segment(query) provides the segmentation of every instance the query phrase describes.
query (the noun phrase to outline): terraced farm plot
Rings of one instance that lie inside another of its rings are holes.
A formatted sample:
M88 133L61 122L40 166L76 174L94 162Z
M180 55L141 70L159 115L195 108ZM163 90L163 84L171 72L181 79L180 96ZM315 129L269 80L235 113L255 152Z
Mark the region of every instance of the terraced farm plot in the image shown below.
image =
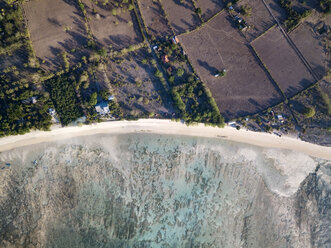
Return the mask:
M239 9L238 8L238 12L241 8L248 9L250 9L251 14L250 15L242 16L247 22L251 27L247 31L243 31L248 40L251 41L255 39L255 38L259 36L274 25L276 23L275 21L261 0L240 0L237 5Z
M269 70L272 76L278 84L287 97L291 97L297 93L310 85L315 82L315 80L306 67L286 40L279 29L275 27L259 38L251 43L264 63Z
M107 48L111 47L117 50L125 48L143 41L139 28L135 14L133 10L129 10L129 4L125 4L121 9L121 7L117 7L113 4L120 1L114 1L105 5L100 2L96 5L93 1L87 0L81 1L86 5L85 9L86 9L89 20L89 24L94 37L98 43Z
M196 13L195 14L195 9L191 1L192 0L162 0L161 3L163 6L170 22L176 34L184 33L185 31L194 29L196 26L200 24L200 21Z
M209 19L224 8L224 6L223 1L213 0L196 0L196 3L197 7L201 8L202 12L202 16L201 14L203 20L206 21Z
M157 38L162 38L166 36L172 35L172 31L168 24L167 20L164 15L160 2L156 0L142 0L138 1L138 3L140 5L140 9L142 13L145 24L148 29L148 33L153 36Z
M148 53L146 48L143 48L137 51L129 53L123 57L112 59L107 69L107 75L111 84L111 86L116 93L117 99L124 113L124 116L131 117L139 117L148 116L149 113L152 113L164 116L170 116L174 111L171 98L165 90L159 78L154 75L156 69L152 64L153 57Z
M216 101L223 116L228 120L237 117L255 113L281 101L282 99L280 95L260 65L250 49L245 43L245 39L240 34L232 25L230 17L224 12L218 16L198 31L188 34L181 35L179 39L188 55L189 58L201 79L210 89ZM225 77L214 77L218 70L227 69Z
M296 45L302 53L311 66L314 72L318 78L322 78L330 67L330 57L328 57L325 51L325 36L313 31L313 30L308 23L303 23L296 29L290 33L290 36Z
M23 4L23 6L29 29L36 56L46 61L43 66L48 69L55 69L59 66L62 66L62 61L58 55L65 51L72 55L71 59L74 63L81 58L81 54L77 48L87 45L87 35L85 29L83 16L81 14L76 1L71 0L33 0Z

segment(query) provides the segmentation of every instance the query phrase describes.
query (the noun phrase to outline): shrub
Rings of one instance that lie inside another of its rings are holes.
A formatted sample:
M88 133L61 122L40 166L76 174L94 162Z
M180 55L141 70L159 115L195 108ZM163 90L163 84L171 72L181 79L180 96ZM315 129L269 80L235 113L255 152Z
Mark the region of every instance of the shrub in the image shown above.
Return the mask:
M176 73L178 77L184 76L183 75L185 71L183 70L185 69L180 68L179 68Z
M195 13L199 15L203 14L202 13L202 12L201 8L196 8Z
M314 116L315 114L315 109L312 107L305 107L303 111L302 110L302 114L307 118L310 118Z

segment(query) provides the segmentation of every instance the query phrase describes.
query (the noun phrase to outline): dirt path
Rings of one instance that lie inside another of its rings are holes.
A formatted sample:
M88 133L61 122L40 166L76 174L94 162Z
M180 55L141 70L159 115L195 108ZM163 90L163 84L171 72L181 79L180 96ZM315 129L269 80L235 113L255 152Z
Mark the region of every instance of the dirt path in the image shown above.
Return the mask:
M310 65L303 55L292 40L288 35L281 25L277 18L275 17L267 3L266 4L265 0L262 0L263 3L267 9L270 14L276 22L278 27L282 33L289 44L293 49L303 63L307 68L316 81L318 81L318 77L315 74Z

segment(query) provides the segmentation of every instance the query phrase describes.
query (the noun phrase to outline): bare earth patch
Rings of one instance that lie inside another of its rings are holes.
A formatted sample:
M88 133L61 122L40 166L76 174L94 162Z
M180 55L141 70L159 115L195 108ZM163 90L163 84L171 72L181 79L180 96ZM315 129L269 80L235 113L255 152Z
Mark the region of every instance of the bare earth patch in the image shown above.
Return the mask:
M311 66L315 74L320 78L322 78L330 67L330 57L328 57L325 50L324 41L324 36L319 34L317 30L315 32L311 24L305 22L292 32L291 31L290 36L298 48L302 53Z
M74 50L87 44L87 36L84 25L84 20L78 8L76 1L71 0L35 0L25 3L23 6L29 29L36 56L46 61L43 66L49 69L55 69L59 66L62 66L62 62L59 54L65 51L68 53L72 54L71 59L75 62L80 59L81 53Z
M116 97L123 110L125 116L139 116L146 114L152 113L164 116L167 115L171 115L174 110L171 103L171 98L166 92L159 78L154 75L155 69L151 64L153 57L148 52L146 48L141 49L130 53L121 58L115 58L108 64L107 73L111 86L116 93Z
M245 35L250 42L270 28L276 23L261 0L243 0L238 2L238 7L241 8L242 6L246 6L251 9L251 15L247 16L243 16L243 17L251 27L251 28L244 32Z
M281 7L278 0L265 0L266 4L270 7L270 11L271 10L273 15L280 21L282 21L286 19L287 15L286 11Z
M112 47L117 50L125 48L143 41L139 28L135 14L133 10L128 10L126 5L124 8L117 8L110 3L103 5L100 3L96 4L89 0L83 0L82 2L86 5L86 9L89 22L93 35L98 43L105 47ZM116 8L116 15L111 11Z
M168 24L163 12L160 2L156 0L141 0L137 2L140 6L141 11L144 19L145 24L148 29L148 33L153 36L157 38L162 38L166 36L172 35L172 32Z
M195 12L195 8L190 0L183 0L181 4L179 0L162 0L161 2L165 10L171 25L174 29L175 33L178 34L185 32L185 31L194 29L196 26L200 24L200 20Z
M192 63L201 79L210 89L223 115L227 119L253 114L281 101L281 97L254 56L252 52L245 43L245 39L240 34L232 25L230 17L226 13L222 13L201 29L190 34L180 36L180 40ZM215 77L216 72L223 69L227 70L226 76L222 77Z
M201 8L202 12L202 17L204 21L207 21L209 19L224 8L224 5L222 1L216 0L196 0L196 3L197 7Z
M257 52L275 80L279 85L285 94L286 96L290 97L294 95L298 92L302 90L310 85L316 81L314 79L306 67L286 40L278 28L273 28L264 35L253 42L252 45L256 48Z

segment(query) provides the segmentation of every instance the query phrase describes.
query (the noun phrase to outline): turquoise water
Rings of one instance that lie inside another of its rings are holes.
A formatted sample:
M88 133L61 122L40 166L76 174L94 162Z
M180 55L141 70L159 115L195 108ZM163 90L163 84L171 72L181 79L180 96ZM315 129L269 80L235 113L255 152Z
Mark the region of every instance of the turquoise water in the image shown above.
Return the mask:
M310 172L314 171L317 165L326 162L314 159L306 155L283 150L267 149L230 142L218 139L166 136L151 134L132 134L128 135L101 135L79 138L18 149L0 154L0 161L9 162L11 166L0 171L1 187L1 224L7 228L0 229L0 246L33 247L244 247L282 247L295 232L295 210L293 206L293 199L300 184Z

